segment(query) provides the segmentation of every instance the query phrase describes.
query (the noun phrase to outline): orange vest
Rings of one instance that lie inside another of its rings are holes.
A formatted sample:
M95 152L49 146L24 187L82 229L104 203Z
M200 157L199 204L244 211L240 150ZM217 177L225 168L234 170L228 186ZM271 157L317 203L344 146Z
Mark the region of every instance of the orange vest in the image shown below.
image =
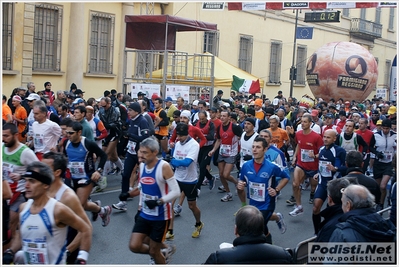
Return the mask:
M155 128L155 134L157 134L163 136L168 136L168 126L159 126ZM154 115L157 117L159 117L160 112L164 109L160 108L159 110L154 110Z

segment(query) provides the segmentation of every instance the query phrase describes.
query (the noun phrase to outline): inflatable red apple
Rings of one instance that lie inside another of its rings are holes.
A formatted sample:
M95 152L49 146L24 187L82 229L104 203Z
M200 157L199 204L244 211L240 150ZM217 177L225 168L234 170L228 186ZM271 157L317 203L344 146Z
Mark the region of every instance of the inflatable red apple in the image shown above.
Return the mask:
M313 94L317 99L322 98L328 101L332 98L336 100L342 98L349 101L353 100L358 101L362 101L367 98L376 86L378 75L378 68L377 63L373 55L365 48L357 44L349 42L333 42L326 44L318 49L309 59L307 63L307 82Z

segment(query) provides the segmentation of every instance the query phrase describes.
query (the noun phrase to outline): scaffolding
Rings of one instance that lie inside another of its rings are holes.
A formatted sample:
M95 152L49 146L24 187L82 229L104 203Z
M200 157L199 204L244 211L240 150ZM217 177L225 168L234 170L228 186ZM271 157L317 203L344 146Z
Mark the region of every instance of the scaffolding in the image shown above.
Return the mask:
M166 84L185 85L190 86L190 90L188 102L190 103L194 100L199 99L213 99L214 84L214 73L215 57L211 54L187 54L189 53L170 50L139 50L126 48L124 58L133 60L126 61L124 65L124 82L125 94L130 83L140 83L161 84L161 97L165 97ZM127 72L131 70L131 75ZM157 71L157 75L153 75Z

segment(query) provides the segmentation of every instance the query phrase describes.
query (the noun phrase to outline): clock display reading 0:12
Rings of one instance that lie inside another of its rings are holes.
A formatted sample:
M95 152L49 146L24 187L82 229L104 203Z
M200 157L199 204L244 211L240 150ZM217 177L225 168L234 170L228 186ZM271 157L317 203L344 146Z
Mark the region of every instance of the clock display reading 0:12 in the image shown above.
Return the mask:
M324 12L311 12L305 13L305 17L304 22L340 22L340 11L326 11Z

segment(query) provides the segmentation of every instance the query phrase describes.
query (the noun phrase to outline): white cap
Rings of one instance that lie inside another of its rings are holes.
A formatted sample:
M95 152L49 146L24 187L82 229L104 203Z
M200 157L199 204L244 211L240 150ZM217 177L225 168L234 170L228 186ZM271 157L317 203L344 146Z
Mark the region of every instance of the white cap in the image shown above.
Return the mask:
M222 104L226 107L230 107L230 105L231 104L227 103Z
M199 102L198 100L194 100L192 104L192 105L197 106Z
M187 110L185 110L181 112L180 117L185 117L190 118L191 116L191 112Z
M34 93L33 93L29 94L29 96L25 99L30 100L40 100L41 99L39 95Z

